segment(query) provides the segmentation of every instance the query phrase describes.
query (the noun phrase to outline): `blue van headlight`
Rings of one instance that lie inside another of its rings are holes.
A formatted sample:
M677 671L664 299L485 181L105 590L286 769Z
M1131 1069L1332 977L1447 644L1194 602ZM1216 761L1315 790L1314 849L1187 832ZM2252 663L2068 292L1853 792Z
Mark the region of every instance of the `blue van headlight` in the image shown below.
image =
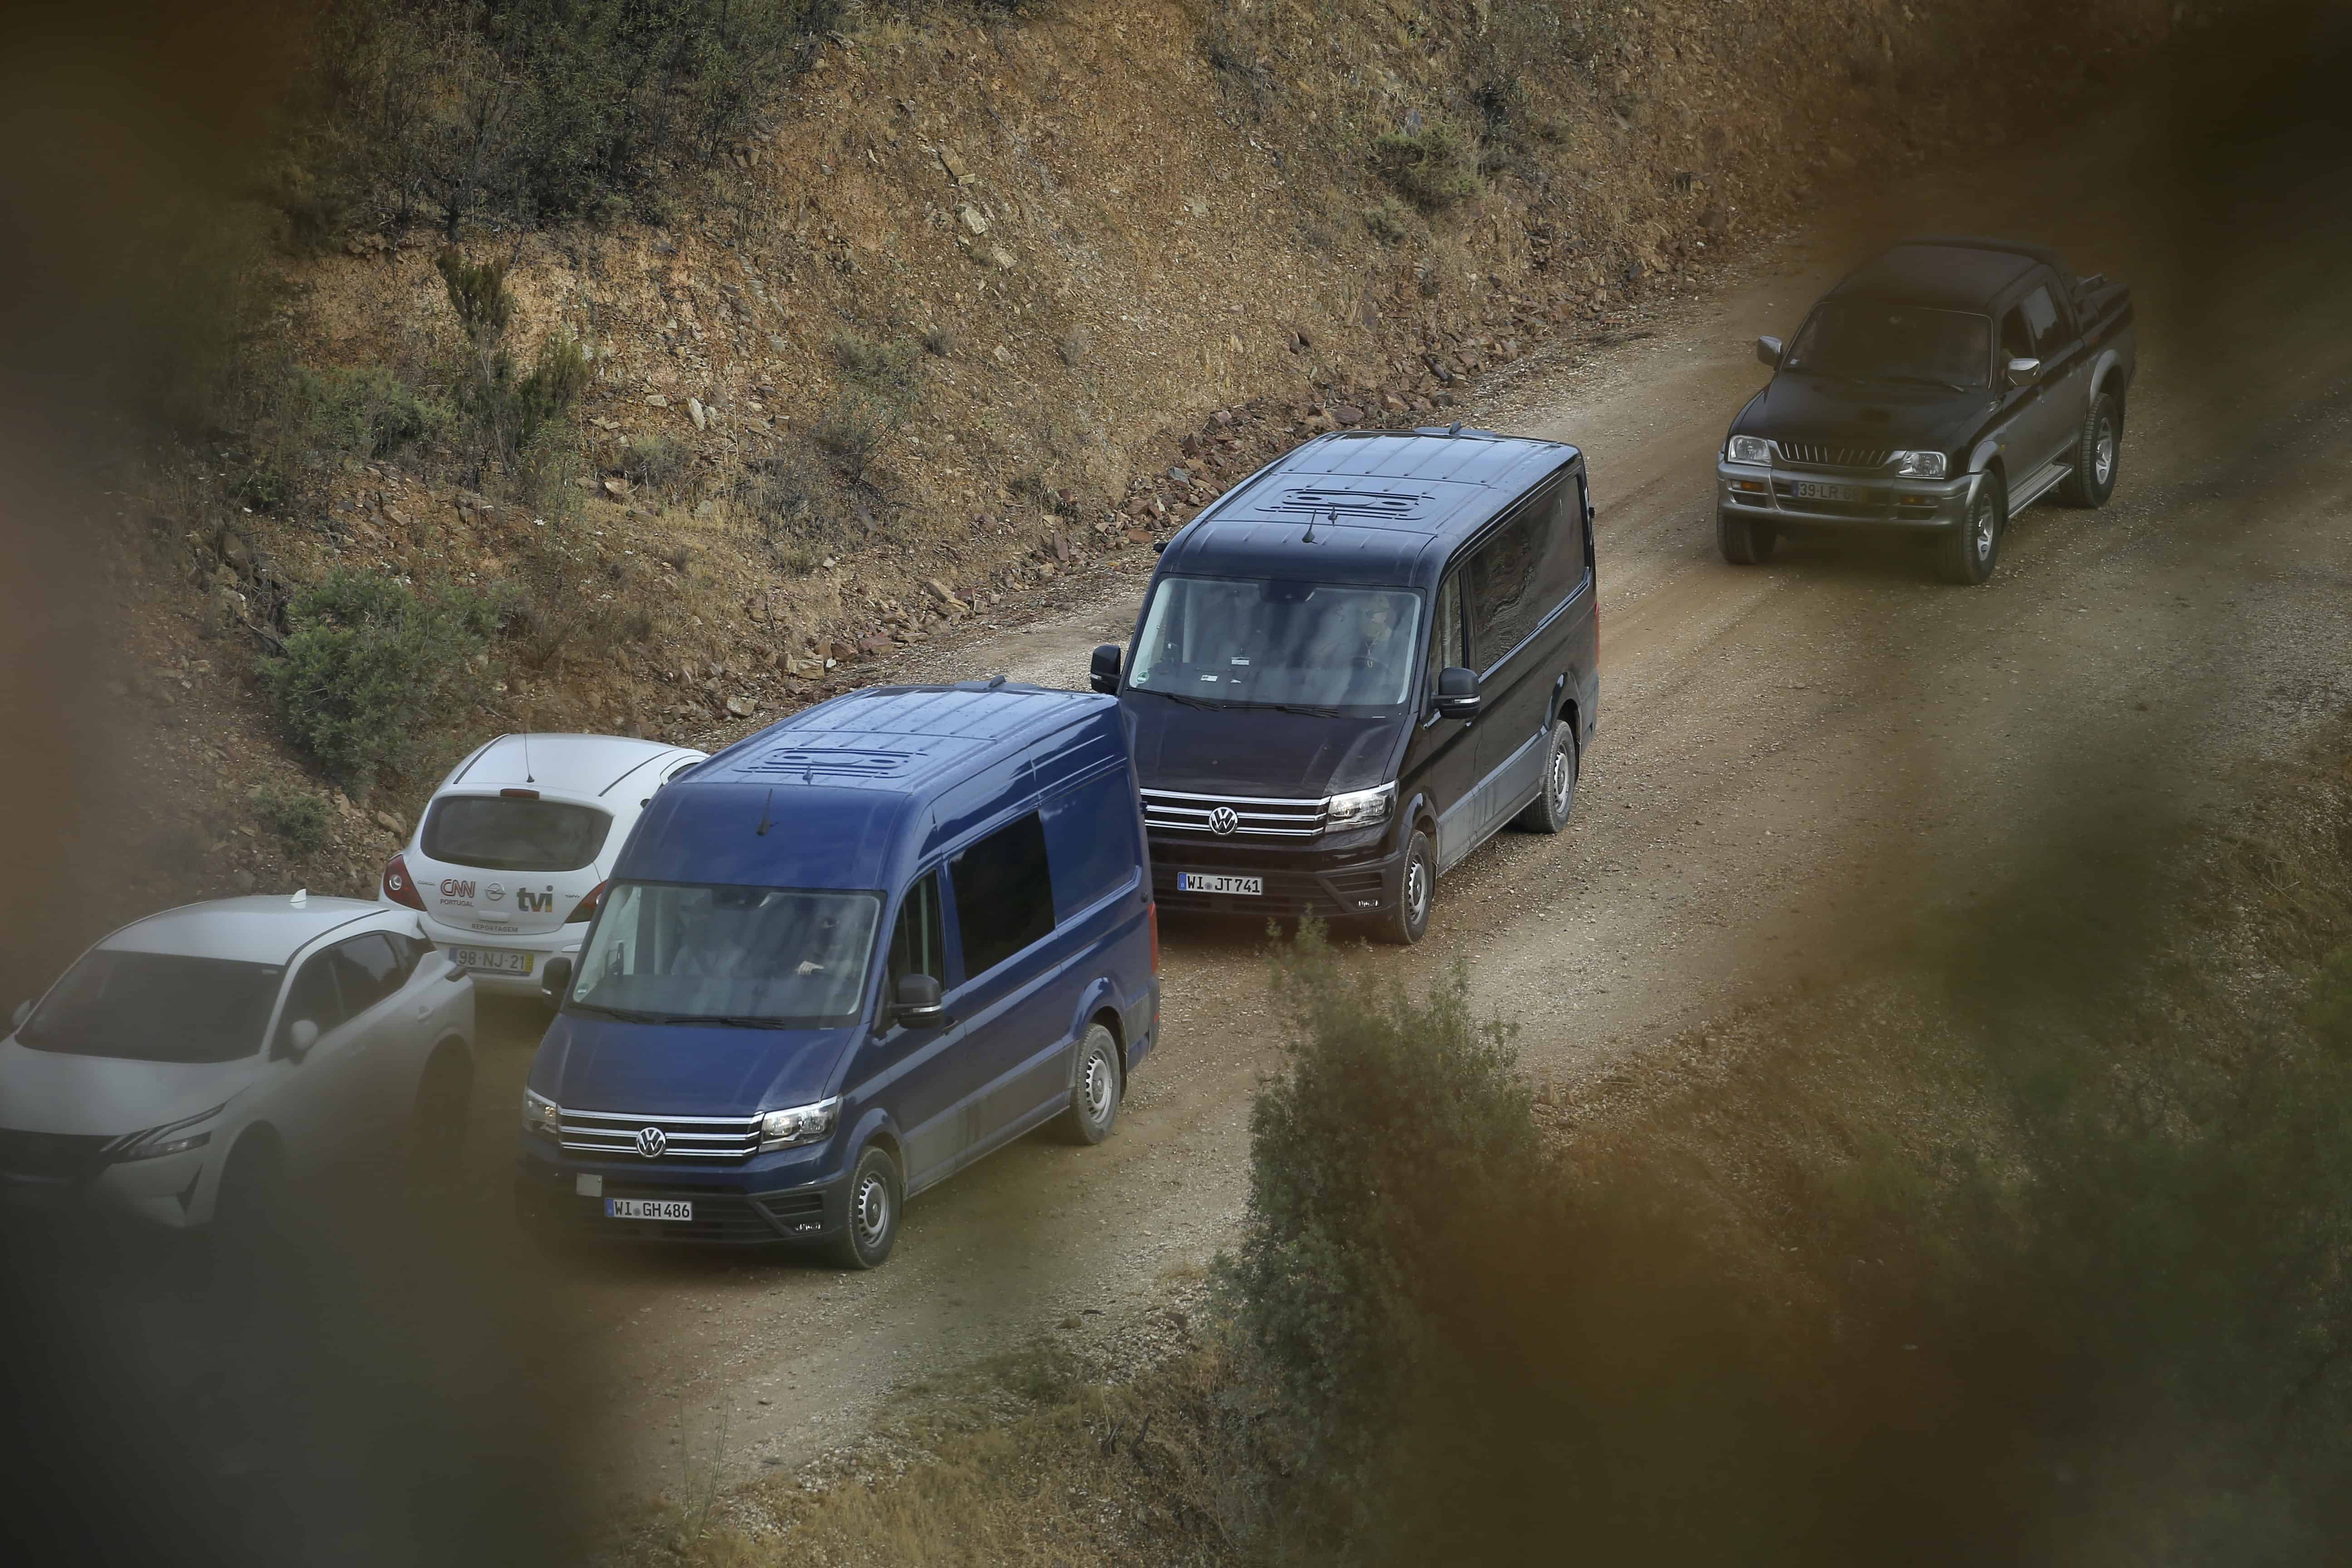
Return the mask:
M1326 801L1325 811L1327 831L1338 831L1375 826L1386 822L1392 813L1396 794L1396 784L1391 783L1373 789L1335 795Z
M837 1097L808 1105L766 1112L761 1116L760 1150L765 1152L819 1142L830 1135L835 1124L840 1102Z
M522 1109L522 1124L527 1131L553 1140L560 1140L561 1127L561 1111L555 1101L526 1089Z

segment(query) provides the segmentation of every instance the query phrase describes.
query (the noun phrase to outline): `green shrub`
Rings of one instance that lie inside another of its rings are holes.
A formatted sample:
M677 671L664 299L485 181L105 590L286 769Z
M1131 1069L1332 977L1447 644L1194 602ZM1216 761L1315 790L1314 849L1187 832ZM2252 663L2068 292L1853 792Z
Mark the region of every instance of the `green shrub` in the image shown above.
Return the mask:
M515 304L505 284L507 263L495 259L475 264L453 247L436 259L447 299L469 343L468 374L459 398L497 458L509 458L531 446L542 427L560 418L585 390L591 376L585 348L566 333L551 332L542 341L532 370L520 374L504 342Z
M310 438L333 450L370 459L391 457L410 445L436 439L446 432L455 412L445 404L415 390L381 363L352 367L299 371L299 394L307 409Z
M837 459L850 481L862 483L892 424L890 411L872 397L847 392L835 400L821 416L813 434L818 446Z
M923 346L903 337L881 343L850 331L839 331L831 338L830 348L847 382L886 405L898 418L910 412L920 398L924 385Z
M685 473L688 454L681 443L667 435L656 433L634 437L624 448L620 463L621 471L633 484L660 491L669 490Z
M454 587L418 592L382 574L340 570L296 595L289 605L289 633L283 656L264 662L264 679L288 738L339 782L363 791L383 771L398 771L420 752L429 726L475 692L475 664L499 626L504 606L495 596Z
M1391 196L1362 210L1362 217L1368 231L1383 245L1394 246L1405 239L1411 232L1407 218L1407 209Z
M296 855L312 854L325 846L333 813L328 800L316 793L275 784L263 786L256 797L256 805L264 826L285 841Z
M1478 195L1484 188L1478 174L1478 150L1476 141L1448 121L1435 119L1418 131L1382 134L1374 144L1372 161L1375 171L1409 202L1424 213L1435 213Z

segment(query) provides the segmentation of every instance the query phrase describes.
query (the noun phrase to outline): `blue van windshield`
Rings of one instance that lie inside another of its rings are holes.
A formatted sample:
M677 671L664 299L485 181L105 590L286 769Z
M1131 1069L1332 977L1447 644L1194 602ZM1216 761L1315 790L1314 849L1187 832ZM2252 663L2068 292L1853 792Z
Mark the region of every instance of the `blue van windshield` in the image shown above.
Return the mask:
M860 1008L881 902L874 893L623 881L607 893L569 993L568 1007L643 1022L739 1025L765 1027L820 1026L854 1021Z
M1127 682L1129 688L1212 705L1323 709L1392 707L1405 702L1412 689L1420 595L1409 590L1340 586L1288 582L1168 576L1156 586Z

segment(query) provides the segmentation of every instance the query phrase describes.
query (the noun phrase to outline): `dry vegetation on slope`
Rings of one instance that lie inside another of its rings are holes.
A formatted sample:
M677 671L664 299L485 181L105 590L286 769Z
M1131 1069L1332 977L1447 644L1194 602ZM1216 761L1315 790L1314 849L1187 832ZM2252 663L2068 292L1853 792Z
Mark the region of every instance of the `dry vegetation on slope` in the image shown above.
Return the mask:
M296 73L278 174L205 237L228 289L174 382L175 434L138 465L104 570L139 626L110 689L135 715L145 768L179 784L121 889L124 906L289 877L362 890L436 765L481 734L527 724L682 733L854 685L857 662L1166 531L1262 460L1319 428L1423 422L1544 339L1608 334L1749 234L1801 216L1810 187L1894 166L2074 101L2172 25L2159 0L2101 0L2056 18L2021 5L1831 0L1546 5L1525 0L777 6L766 34L709 36L709 6L657 7L701 53L612 86L626 39L565 55L564 79L526 45L556 10L349 0L314 41L345 74ZM352 716L391 737L381 766L340 766L269 712L266 668L293 635L343 624L300 598L338 572L388 574L491 622L489 640L423 644L437 698ZM471 268L501 266L511 310L461 316L443 258L454 247ZM320 830L289 837L256 814L261 786L332 802ZM2024 62L2000 47L2029 25L2042 43ZM664 109L605 120L581 104Z

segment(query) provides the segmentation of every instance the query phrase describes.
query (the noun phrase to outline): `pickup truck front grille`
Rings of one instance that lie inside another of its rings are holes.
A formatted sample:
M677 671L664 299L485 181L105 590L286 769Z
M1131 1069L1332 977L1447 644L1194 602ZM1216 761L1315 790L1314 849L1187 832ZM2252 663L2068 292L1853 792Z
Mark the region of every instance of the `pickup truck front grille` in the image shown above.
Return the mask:
M1325 803L1319 799L1307 800L1220 796L1147 789L1140 792L1147 828L1217 837L1310 837L1321 834L1325 826Z
M1893 451L1818 444L1775 441L1774 446L1785 466L1832 471L1870 472L1885 468L1892 460Z
M639 1159L656 1163L684 1161L707 1162L743 1160L758 1152L761 1117L701 1118L674 1115L593 1112L568 1109L561 1110L560 1145L568 1153L611 1159Z

